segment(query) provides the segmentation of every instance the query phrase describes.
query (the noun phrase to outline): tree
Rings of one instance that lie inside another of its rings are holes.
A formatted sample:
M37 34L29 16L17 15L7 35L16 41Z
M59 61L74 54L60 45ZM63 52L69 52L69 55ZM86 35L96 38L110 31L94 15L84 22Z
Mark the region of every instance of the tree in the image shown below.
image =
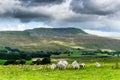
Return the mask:
M41 62L41 64L50 64L51 63L51 59L49 58L43 58Z
M116 52L113 53L116 54L119 59L120 51L116 51Z

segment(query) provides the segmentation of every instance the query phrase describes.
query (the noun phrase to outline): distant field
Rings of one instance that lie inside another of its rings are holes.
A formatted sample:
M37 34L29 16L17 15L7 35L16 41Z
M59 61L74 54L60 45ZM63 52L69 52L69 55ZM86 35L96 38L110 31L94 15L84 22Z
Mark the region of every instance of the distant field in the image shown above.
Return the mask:
M2 64L0 67L0 80L119 80L120 76L119 78L120 73L120 69L115 69L115 63L118 62L120 63L120 59L112 58L105 59L97 58L99 59L93 58L80 58L82 59L77 58L73 58L68 60L69 64L74 60L78 60L80 63L83 62L87 65L86 66L84 69L75 70L70 68L70 67L65 70L58 70L60 69L51 70L47 67L50 65L42 65L44 66L36 65L25 65L27 66L13 65L3 66ZM101 67L99 68L95 67L95 62L98 61L101 65ZM112 67L113 65L113 69Z
M112 55L105 54L101 54L91 55L82 55L82 53L80 51L79 53L67 54L54 55L50 56L53 57L82 57L83 56L83 57L87 56L94 57L102 57L107 56L105 57L109 56L108 57Z

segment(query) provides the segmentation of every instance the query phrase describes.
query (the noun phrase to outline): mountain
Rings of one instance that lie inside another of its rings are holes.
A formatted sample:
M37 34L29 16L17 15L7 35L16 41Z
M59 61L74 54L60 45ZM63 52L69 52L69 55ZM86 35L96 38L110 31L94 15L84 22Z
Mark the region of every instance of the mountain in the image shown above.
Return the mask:
M48 51L57 51L76 50L77 48L84 49L102 49L115 50L119 50L120 48L120 40L118 39L109 38L101 37L93 35L91 35L87 33L80 29L74 28L36 28L34 29L22 31L1 31L0 34L0 49L4 49L4 47L18 48L19 49L25 51L41 51L39 50Z
M37 28L30 30L25 30L30 33L31 36L43 37L47 37L60 36L69 36L81 34L88 34L80 29L74 28Z

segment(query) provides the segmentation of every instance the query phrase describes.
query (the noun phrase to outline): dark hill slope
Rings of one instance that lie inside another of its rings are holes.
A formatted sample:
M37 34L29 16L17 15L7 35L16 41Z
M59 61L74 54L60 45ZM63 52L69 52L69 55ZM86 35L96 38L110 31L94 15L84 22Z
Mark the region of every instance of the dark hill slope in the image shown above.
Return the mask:
M31 36L37 36L42 37L46 37L59 36L68 36L82 34L88 34L80 29L74 28L36 28L32 30L26 30L26 32L29 32Z

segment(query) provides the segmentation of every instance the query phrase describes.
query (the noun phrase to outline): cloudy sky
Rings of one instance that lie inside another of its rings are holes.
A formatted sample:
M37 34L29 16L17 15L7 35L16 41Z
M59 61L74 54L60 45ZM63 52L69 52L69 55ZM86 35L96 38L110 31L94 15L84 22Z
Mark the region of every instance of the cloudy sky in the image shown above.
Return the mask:
M120 0L0 0L0 31L11 30L18 30L23 31L21 30L36 28L41 27L45 27L45 28L49 27L53 28L54 27L73 27L82 29L87 32L91 34L99 35L101 36L105 36L120 37Z

